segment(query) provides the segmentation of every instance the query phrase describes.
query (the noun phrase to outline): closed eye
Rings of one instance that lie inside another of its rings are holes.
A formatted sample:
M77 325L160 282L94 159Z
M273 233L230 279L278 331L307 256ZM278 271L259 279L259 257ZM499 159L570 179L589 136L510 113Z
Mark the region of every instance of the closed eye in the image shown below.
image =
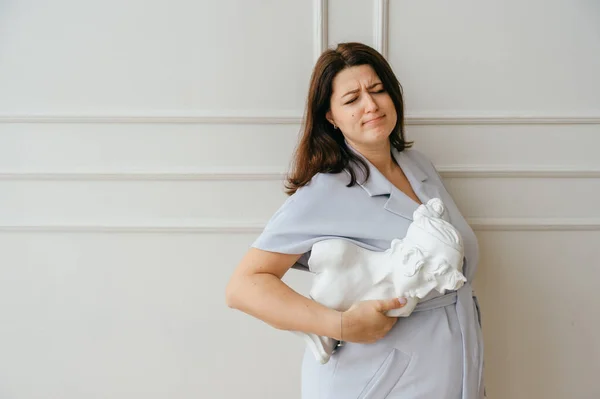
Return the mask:
M357 97L343 104L346 105L350 104L354 102L359 98ZM379 94L385 92L385 90L383 89L380 90L372 92L374 94Z

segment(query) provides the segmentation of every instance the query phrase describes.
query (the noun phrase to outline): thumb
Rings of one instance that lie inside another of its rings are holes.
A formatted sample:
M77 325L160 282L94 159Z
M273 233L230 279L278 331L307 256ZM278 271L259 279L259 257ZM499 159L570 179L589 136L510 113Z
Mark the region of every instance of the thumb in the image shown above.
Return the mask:
M404 306L407 302L408 301L404 298L391 298L393 299L381 300L380 303L379 309L381 312L385 312L394 309L400 308Z

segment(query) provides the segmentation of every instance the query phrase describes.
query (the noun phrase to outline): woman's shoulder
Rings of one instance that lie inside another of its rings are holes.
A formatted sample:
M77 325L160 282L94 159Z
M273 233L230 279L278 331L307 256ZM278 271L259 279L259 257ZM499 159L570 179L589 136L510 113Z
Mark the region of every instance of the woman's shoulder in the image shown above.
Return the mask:
M299 188L291 195L285 201L277 213L293 214L299 216L307 214L324 216L330 214L341 202L348 203L349 199L348 195L352 193L352 187L347 187L350 181L350 176L346 172L336 173L318 173L305 185Z
M403 155L404 154L414 161L418 163L422 166L425 167L433 166L433 164L431 160L421 151L413 148L407 148L402 151Z
M413 148L403 149L402 153L407 157L414 163L425 173L429 176L439 177L439 174L435 166L429 157L419 150Z
M284 224L297 227L298 225L306 223L310 220L325 218L332 214L333 210L339 206L339 202L346 199L342 196L348 192L342 190L348 184L349 180L347 173L343 172L338 174L320 173L316 174L307 184L297 189L292 195L288 196L271 218L268 224L268 229Z
M339 173L318 173L310 180L308 184L299 188L299 189L291 196L302 200L309 199L314 199L329 198L336 195L347 193L348 185L350 181L350 175L344 171L343 171Z

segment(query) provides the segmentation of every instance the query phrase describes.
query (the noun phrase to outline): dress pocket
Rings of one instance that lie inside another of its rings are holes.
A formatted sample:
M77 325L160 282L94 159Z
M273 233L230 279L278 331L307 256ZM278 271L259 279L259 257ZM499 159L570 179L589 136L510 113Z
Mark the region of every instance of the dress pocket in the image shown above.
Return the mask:
M385 399L403 375L410 362L410 357L404 353L394 348L391 351L367 385L360 394L357 399Z
M477 316L480 328L482 328L482 324L481 309L479 303L479 302L476 296L473 296L473 301L475 305L475 309Z
M329 399L385 399L404 374L411 360L410 356L399 350L382 344L383 342L365 345L360 344L346 343L337 353L338 358L335 371L332 376L331 384L329 386L328 393L325 397Z

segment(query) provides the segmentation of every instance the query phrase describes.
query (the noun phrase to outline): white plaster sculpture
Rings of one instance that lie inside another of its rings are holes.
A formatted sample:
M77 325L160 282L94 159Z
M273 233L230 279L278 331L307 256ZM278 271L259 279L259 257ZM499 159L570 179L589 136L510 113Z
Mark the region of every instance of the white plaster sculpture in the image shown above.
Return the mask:
M342 239L328 239L314 243L309 261L309 267L315 274L309 297L330 308L340 311L348 310L355 302L375 299L406 298L407 302L404 307L386 312L387 316L406 317L412 313L419 301L434 289L443 294L448 290L457 290L467 281L462 272L464 250L461 235L448 221L444 205L440 199L435 198L419 206L415 212L405 238L393 240L389 249L380 252L367 250L349 241ZM331 338L294 331L303 337L315 356L322 364L327 363L338 342Z

